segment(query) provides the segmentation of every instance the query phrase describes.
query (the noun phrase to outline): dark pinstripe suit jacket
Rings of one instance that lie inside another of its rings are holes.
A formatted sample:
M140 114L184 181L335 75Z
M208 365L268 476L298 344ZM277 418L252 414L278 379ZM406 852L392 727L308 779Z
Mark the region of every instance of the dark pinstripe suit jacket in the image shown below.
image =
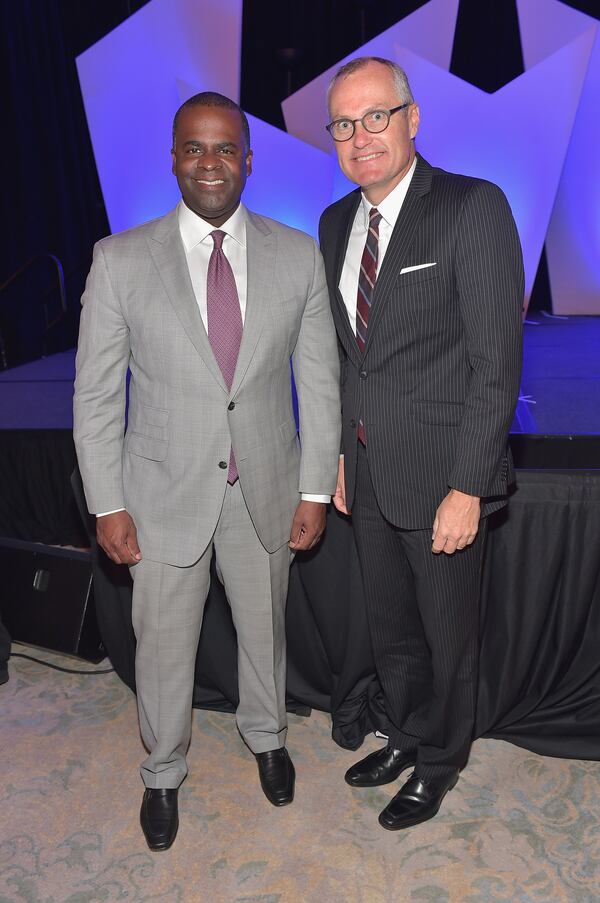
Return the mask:
M360 354L338 286L352 224L361 197L358 189L325 210L320 221L320 242L325 261L334 318L342 351L343 448L345 453L346 501L350 509L354 498L358 417L365 423L369 464L378 501L385 518L401 528L418 529L431 527L437 507L451 487L483 497L482 515L502 506L513 471L506 442L518 395L521 363L521 321L524 287L522 253L512 214L502 190L491 183L434 169L418 154L417 165L378 276L370 315L364 356ZM435 262L431 267L400 273L404 268Z

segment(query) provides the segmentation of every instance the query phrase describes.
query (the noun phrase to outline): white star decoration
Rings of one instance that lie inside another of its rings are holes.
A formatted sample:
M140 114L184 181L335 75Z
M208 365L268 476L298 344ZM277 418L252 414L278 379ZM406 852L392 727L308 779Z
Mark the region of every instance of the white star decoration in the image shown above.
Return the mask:
M448 73L459 0L432 0L351 55L369 54L393 58L407 70L422 115L417 147L431 162L445 168L490 179L502 187L511 203L524 249L527 297L531 290L543 245L546 240L555 311L600 313L600 221L596 213L600 206L600 116L591 112L600 74L600 43L596 21L553 0L517 0L526 72L491 95ZM242 0L153 0L77 59L87 116L111 229L119 231L166 212L178 201L178 189L170 170L169 150L172 113L183 100L200 90L217 90L238 100ZM243 199L249 207L315 234L321 210L351 187L339 172L324 125L327 120L324 94L331 74L344 59L282 103L288 133L250 116L255 165Z

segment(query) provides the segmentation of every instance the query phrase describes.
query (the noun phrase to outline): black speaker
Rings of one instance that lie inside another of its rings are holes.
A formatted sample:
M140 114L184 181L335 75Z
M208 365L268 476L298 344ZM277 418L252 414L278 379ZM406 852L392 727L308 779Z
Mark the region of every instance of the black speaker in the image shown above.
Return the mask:
M79 656L89 661L98 662L106 655L97 626L93 596L91 555L88 551L57 547L0 537L0 608L3 620L13 640Z

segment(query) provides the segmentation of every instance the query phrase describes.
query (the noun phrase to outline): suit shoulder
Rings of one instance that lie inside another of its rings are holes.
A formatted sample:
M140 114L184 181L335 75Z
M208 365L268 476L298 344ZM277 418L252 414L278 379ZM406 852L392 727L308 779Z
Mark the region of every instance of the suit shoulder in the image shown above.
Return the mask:
M103 251L110 251L117 250L135 246L144 243L149 235L153 233L157 225L168 216L174 215L172 213L158 217L139 225L135 226L123 231L109 235L101 239L96 243L96 247L101 247Z
M325 208L321 216L321 224L339 216L344 216L352 207L356 203L357 197L360 193L360 188L357 188Z
M464 202L469 197L505 199L504 193L498 185L490 181L477 177L449 172L437 167L432 167L432 190L440 196L453 196Z
M315 244L314 238L308 233L261 214L252 213L251 215L254 225L263 231L267 231L273 233L282 241L287 244L292 244L297 248L303 247L312 250Z
M514 216L507 197L498 185L490 181L475 177L450 173L440 169L433 172L431 186L431 196L434 214L445 228L452 224L456 225L461 240L474 241L478 247L509 246L513 248L515 255L521 256L518 232Z

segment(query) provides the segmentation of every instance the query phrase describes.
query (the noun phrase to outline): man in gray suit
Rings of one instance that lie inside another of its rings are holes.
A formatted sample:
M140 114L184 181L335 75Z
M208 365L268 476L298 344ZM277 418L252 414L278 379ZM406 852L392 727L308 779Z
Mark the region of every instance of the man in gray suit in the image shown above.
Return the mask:
M190 739L194 665L213 552L229 601L238 638L239 730L257 760L262 788L271 803L283 806L294 798L294 769L286 750L284 610L292 552L313 548L324 530L326 503L335 489L340 430L338 356L321 255L307 235L246 210L239 202L252 162L247 118L234 102L208 91L190 98L178 111L174 119L172 162L183 200L164 217L98 243L83 299L74 405L74 436L89 510L96 514L98 542L113 561L129 565L134 580L133 617L137 641L136 678L141 734L149 753L141 768L145 789L141 812L142 827L151 850L170 847L178 828L177 789L187 774L186 752ZM290 357L293 362L300 420L299 442L292 404ZM131 371L127 428L125 433L126 374Z
M420 115L403 70L388 60L361 57L346 64L334 76L329 93L330 131L343 172L361 187L325 210L319 227L334 316L342 350L343 455L334 502L340 511L352 514L377 673L382 686L389 725L389 744L349 769L345 780L355 788L390 783L411 765L416 769L378 818L387 830L407 828L434 816L468 758L476 699L479 583L487 515L504 504L512 469L506 442L519 390L523 272L520 244L510 209L500 189L492 183L435 169L414 150Z

